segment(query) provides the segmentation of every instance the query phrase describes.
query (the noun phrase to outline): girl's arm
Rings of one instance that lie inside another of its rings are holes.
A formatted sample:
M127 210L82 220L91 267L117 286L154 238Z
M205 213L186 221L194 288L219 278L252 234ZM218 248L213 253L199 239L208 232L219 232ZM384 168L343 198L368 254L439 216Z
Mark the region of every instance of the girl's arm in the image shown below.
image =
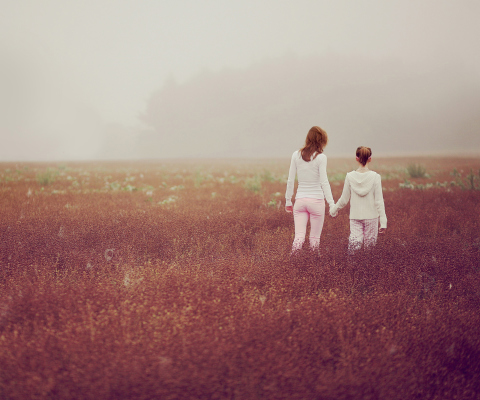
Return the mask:
M319 167L320 183L326 200L329 205L329 209L330 209L335 205L330 186L326 170L327 164L327 158L325 155L321 161L319 165Z
M294 187L296 172L295 155L296 157L297 152L294 152L292 156L287 183L286 194L285 193L286 203L286 207L291 207L292 203L291 199L293 195Z
M346 205L350 199L350 184L348 178L348 173L345 179L343 190L340 198L332 209L330 209L330 215L335 217L339 210L346 206Z
M387 227L387 219L385 211L384 201L383 196L381 180L381 177L378 173L375 181L374 194L375 202L375 206L379 214L380 218L380 229L386 229Z

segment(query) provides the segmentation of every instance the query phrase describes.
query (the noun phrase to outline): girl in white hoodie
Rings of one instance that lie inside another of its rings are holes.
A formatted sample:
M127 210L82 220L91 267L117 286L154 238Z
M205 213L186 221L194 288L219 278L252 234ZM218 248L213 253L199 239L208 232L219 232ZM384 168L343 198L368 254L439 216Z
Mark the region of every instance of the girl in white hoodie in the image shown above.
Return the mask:
M384 233L387 226L387 218L385 212L381 181L381 176L377 173L369 169L368 165L371 161L372 152L370 148L362 146L357 148L356 153L356 160L359 164L358 169L347 173L342 194L338 201L330 210L330 214L333 218L338 214L338 210L342 209L350 200L350 232L348 250L349 254L352 254L363 246L368 247L376 244L378 233Z

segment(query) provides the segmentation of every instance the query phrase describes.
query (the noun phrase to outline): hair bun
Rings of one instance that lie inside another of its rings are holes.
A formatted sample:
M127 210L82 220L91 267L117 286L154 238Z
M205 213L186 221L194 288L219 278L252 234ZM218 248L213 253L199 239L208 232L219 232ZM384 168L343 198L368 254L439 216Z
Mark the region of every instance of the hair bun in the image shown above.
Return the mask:
M364 166L365 166L368 160L371 156L372 155L372 151L371 148L363 146L361 146L357 148L356 153L356 158L357 156L359 162Z

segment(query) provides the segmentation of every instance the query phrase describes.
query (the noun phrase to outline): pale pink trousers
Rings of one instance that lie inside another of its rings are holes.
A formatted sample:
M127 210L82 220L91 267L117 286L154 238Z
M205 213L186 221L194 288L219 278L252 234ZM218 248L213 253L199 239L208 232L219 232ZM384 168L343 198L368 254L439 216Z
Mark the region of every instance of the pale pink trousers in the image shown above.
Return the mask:
M348 253L351 254L355 253L358 250L364 245L365 249L375 245L377 240L378 234L378 230L379 222L378 217L374 219L368 219L360 220L350 219L350 232L348 248Z
M295 236L292 247L292 253L302 248L305 238L308 222L310 219L310 231L309 242L311 250L317 250L319 246L321 234L324 222L325 214L325 199L303 198L296 200L293 209L295 232Z

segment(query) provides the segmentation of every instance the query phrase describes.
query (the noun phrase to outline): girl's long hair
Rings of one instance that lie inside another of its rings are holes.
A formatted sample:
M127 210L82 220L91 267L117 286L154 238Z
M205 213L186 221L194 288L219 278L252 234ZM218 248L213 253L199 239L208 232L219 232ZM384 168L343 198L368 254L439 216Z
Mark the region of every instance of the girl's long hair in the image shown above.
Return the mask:
M303 160L307 162L312 160L312 155L314 160L317 155L322 153L328 142L328 137L326 132L321 128L317 126L313 126L309 131L306 138L304 147L300 149L301 156Z

